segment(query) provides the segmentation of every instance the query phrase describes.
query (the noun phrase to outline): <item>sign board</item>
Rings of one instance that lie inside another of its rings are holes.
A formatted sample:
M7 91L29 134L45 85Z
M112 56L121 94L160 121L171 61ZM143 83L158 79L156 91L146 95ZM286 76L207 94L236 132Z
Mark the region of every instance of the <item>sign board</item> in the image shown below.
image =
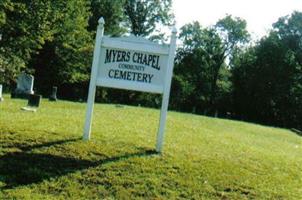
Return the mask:
M163 89L166 72L168 61L169 45L159 45L144 39L133 36L121 38L110 38L104 36L101 44L100 61L97 81L97 85L101 86L125 89L147 92L159 93L163 93Z
M83 139L88 141L90 138L91 126L93 107L95 96L95 90L97 86L116 88L146 92L163 94L161 113L159 128L158 133L156 151L161 152L162 148L163 138L171 84L176 44L176 29L172 30L171 40L169 45L163 44L161 45L143 38L134 36L114 38L105 36L103 35L104 29L104 20L100 18L96 38L96 42L94 52L89 89L86 117Z

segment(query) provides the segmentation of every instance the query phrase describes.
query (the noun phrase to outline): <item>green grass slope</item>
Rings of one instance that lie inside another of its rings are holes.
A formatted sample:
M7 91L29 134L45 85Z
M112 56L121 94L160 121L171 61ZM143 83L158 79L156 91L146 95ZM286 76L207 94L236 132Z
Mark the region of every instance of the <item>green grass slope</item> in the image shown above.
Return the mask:
M95 104L91 141L85 142L81 140L84 121L86 104L60 101L56 102L49 102L44 98L37 113L25 112L19 109L27 103L23 100L12 100L5 95L5 101L0 103L0 199L302 199L302 138L287 130L228 120L216 119L193 115L173 112L168 112L167 125L165 135L164 151L162 155L157 155L154 151L159 114L159 110L125 106L121 108L114 105Z

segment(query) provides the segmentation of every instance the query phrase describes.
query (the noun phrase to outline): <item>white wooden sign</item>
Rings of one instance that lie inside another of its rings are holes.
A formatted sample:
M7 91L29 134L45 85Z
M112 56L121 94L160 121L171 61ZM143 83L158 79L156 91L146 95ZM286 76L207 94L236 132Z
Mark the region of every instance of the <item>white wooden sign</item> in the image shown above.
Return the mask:
M85 140L90 140L91 126L96 87L99 86L132 90L155 93L163 94L160 120L157 138L156 152L162 152L162 147L167 110L168 106L173 69L176 45L176 28L173 29L171 37L170 45L161 45L143 38L133 36L116 38L108 37L103 35L104 29L104 20L101 18L98 26L92 66L88 97L86 117L83 138Z

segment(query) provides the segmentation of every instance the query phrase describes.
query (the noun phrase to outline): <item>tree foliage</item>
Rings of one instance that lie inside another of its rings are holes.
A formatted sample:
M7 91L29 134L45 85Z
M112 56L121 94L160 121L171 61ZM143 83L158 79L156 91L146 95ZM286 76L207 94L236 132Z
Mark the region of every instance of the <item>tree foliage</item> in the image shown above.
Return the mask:
M224 48L226 52L225 55L227 56L231 56L234 50L241 45L245 44L249 41L250 35L246 29L247 25L246 21L238 17L233 17L230 15L225 15L227 16L223 18L218 21L215 26L216 29L219 33L222 39L224 44Z
M92 42L90 33L87 30L89 14L87 2L83 1L72 0L68 1L57 1L51 5L54 12L55 20L52 25L53 34L51 39L47 40L43 46L39 51L32 59L30 64L35 71L36 78L36 82L39 87L40 92L46 95L50 92L51 87L54 85L61 87L61 92L66 92L62 87L67 84L69 89L73 89L70 85L78 83L88 82L89 78L89 66L91 65L92 49Z
M120 35L126 32L126 28L121 24L125 22L124 17L125 19L124 12L124 8L125 0L90 0L90 7L91 15L89 19L89 26L88 30L92 32L96 30L98 23L99 17L103 17L105 21L105 34L116 36Z
M225 61L227 57L231 57L234 50L240 44L242 44L248 41L248 33L246 30L246 22L239 18L234 18L230 16L226 16L226 17L218 21L215 26L207 28L202 28L198 22L186 25L181 29L180 38L182 41L182 45L177 54L177 63L175 71L175 81L178 89L175 88L175 93L178 97L182 93L186 93L188 96L181 106L189 105L193 106L193 111L211 114L217 113L218 109L225 113L227 111L226 107L230 104L230 95L226 95L230 92L231 85L229 80L230 74Z
M161 0L163 1L155 0L126 0L124 5L125 15L127 18L131 28L130 29L131 33L137 36L145 36L143 37L149 36L154 33L157 34L161 33L160 29L163 26L171 25L173 21L173 15L171 10L172 2L171 0Z
M1 46L1 71L3 80L2 81L7 83L14 79L17 73L21 70L27 69L25 68L31 58L31 55L36 53L38 49L40 49L45 42L47 40L51 38L52 28L48 23L53 20L51 10L51 5L49 1L21 1L5 0L0 3L1 17L1 23L0 21L1 29L0 34L2 35Z
M281 126L302 128L299 121L302 119L301 99L302 87L301 88L302 78L301 79L302 69L301 65L302 57L302 47L301 43L302 39L302 13L295 12L290 16L282 17L274 24L274 28L268 36L264 38L255 46L237 56L235 67L233 71L234 94L235 110L237 114L244 119Z
M173 95L175 95L177 100L181 95L180 102L176 103L175 107L187 108L194 112L203 113L212 112L212 105L214 102L217 106L218 101L217 90L218 84L218 80L222 81L224 80L222 71L226 70L224 63L221 63L221 56L224 56L223 45L222 41L215 29L207 28L203 29L198 22L193 22L195 23L185 25L181 30L180 37L183 43L177 54L177 59L175 69ZM212 96L215 91L215 97ZM213 81L215 85L213 89Z

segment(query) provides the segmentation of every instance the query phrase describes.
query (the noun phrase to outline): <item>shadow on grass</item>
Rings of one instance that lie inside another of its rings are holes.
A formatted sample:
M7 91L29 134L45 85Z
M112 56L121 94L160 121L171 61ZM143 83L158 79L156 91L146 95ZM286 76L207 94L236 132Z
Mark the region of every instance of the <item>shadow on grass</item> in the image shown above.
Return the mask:
M79 141L83 138L73 138L75 139L60 140L48 142L37 144L31 144L33 145L26 143L16 143L12 145L3 145L3 148L17 148L23 151L29 151L33 149L41 148L45 148L50 147L55 145L59 145L68 143L73 142Z
M15 187L41 182L41 181L65 175L79 170L83 170L92 167L96 167L100 165L112 162L116 162L134 157L140 157L153 155L158 153L154 152L156 151L141 148L138 152L132 153L126 153L126 154L114 157L106 158L96 161L92 161L83 159L79 159L68 157L59 156L48 154L37 153L27 152L18 152L8 153L0 158L0 181L6 184L1 189L11 189ZM35 148L49 147L53 145L64 144L64 143L79 140L77 139L70 140L51 142L25 147L26 146L21 147L23 148L17 147L25 151L31 150Z

